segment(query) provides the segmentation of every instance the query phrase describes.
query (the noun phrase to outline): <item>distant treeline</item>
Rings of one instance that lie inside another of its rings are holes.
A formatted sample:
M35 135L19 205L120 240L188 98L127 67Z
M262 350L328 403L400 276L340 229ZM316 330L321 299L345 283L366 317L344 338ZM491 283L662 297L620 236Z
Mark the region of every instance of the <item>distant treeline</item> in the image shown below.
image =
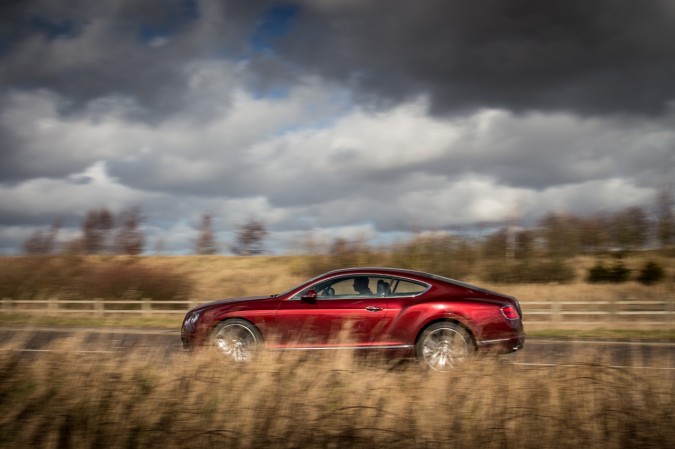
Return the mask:
M599 212L584 216L550 211L532 227L521 227L516 219L494 232L486 234L478 229L463 234L444 232L429 233L422 230L409 242L413 251L420 244L440 245L439 249L451 249L455 252L465 253L466 257L499 258L510 260L527 260L533 257L568 258L581 254L594 254L612 251L631 251L649 248L669 249L675 244L675 224L672 195L665 189L658 194L653 208L632 207L613 212ZM27 255L40 255L61 253L74 254L114 254L137 255L145 252L147 240L142 227L145 217L137 206L115 214L107 208L89 210L82 222L80 236L57 246L60 222L56 222L48 229L38 229L24 242L23 249ZM201 255L216 254L225 251L238 255L254 255L266 253L265 241L269 233L264 222L253 218L237 228L234 242L226 243L217 241L211 214L203 214L193 242L192 253ZM358 245L360 250L366 249L368 241L350 241L340 238L326 242L311 241L309 236L302 249L307 254L323 253L336 254L351 246ZM155 252L162 253L162 242L156 242ZM397 248L378 248L380 252Z

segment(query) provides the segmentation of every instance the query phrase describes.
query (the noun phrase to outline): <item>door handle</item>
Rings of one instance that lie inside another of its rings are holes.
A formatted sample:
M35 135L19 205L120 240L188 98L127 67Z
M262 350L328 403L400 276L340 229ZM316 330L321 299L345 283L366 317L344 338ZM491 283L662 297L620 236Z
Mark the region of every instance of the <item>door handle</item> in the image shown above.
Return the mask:
M377 312L382 310L382 308L377 306L369 306L364 309L371 312Z

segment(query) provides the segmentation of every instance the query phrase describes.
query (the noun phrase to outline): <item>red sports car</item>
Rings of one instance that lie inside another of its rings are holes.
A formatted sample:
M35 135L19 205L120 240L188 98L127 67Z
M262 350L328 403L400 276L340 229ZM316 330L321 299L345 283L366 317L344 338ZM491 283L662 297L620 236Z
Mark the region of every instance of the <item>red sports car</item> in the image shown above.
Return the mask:
M449 370L476 351L513 352L522 348L525 340L520 307L516 298L440 276L416 271L388 268L349 268L328 272L280 294L265 296L216 301L197 306L187 313L182 324L181 337L185 350L212 344L225 356L237 362L250 362L260 349L289 350L341 349L382 350L401 355L414 357L435 370Z

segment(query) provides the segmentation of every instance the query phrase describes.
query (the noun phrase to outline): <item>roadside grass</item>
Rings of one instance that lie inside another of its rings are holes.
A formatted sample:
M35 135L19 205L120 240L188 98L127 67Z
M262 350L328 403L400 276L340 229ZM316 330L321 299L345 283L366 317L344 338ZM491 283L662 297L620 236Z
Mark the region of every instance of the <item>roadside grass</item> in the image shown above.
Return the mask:
M528 337L568 339L596 339L619 340L648 340L671 341L675 342L675 330L671 329L621 329L594 328L585 330L575 329L551 329L527 331Z
M301 448L441 448L445 447L519 449L598 447L607 448L667 448L675 438L675 402L672 372L608 367L599 351L587 350L578 364L553 369L516 366L497 359L476 359L449 373L424 372L415 364L391 366L385 362L360 359L347 352L306 355L267 352L258 362L244 366L227 365L208 350L191 355L179 353L169 358L160 351L99 354L77 352L85 345L84 337L75 336L55 343L53 352L23 354L13 350L15 342L0 343L0 447L77 449L84 448Z

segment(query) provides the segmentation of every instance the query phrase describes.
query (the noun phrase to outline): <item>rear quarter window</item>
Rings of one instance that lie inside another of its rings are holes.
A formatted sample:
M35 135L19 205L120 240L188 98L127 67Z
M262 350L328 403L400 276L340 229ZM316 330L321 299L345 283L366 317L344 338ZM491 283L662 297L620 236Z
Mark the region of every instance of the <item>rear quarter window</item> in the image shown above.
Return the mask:
M400 280L395 287L394 295L399 296L405 296L419 294L425 291L429 287L426 285L417 283L405 280Z

